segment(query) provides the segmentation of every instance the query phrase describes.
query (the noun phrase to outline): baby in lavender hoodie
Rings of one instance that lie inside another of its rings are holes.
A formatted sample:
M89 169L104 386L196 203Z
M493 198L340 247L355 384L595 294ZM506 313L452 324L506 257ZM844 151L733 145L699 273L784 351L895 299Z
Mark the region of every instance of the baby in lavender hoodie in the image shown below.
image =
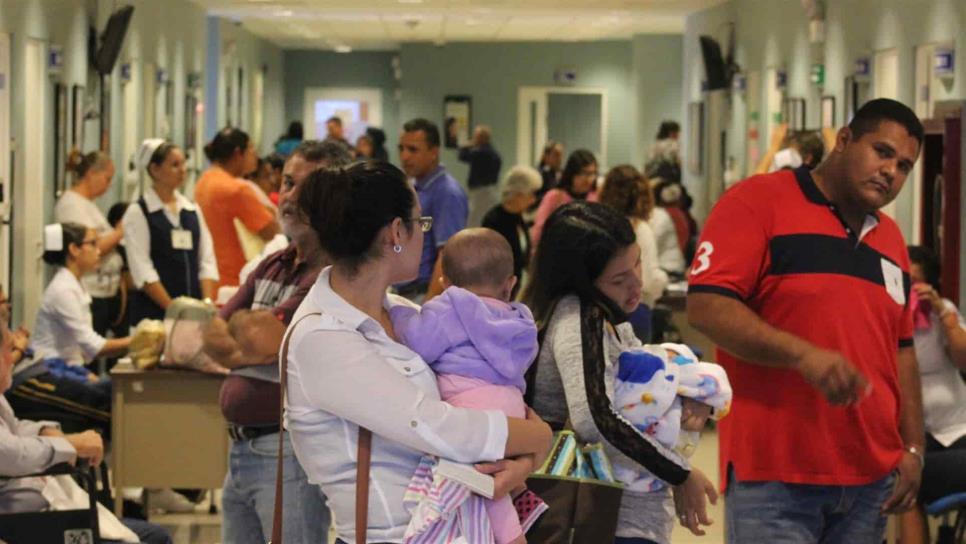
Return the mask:
M421 310L398 304L389 312L396 333L402 342L428 362L437 375L439 390L443 400L455 406L479 409L500 409L509 417L526 418L524 375L538 353L537 328L531 313L525 305L509 301L517 279L513 272L513 258L510 246L498 232L484 228L462 230L450 239L443 250L442 269L445 291L422 306ZM509 496L488 501L487 511L497 544L525 542L518 515Z

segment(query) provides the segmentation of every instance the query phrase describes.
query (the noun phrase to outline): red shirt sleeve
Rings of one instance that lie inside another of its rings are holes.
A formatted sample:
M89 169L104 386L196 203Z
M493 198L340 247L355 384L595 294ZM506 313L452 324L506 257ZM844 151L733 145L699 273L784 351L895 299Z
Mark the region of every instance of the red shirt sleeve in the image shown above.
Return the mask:
M767 268L770 221L767 210L752 204L749 193L753 186L743 187L739 185L724 193L709 215L701 236L689 273L689 292L707 292L747 300L754 294ZM741 183L754 183L753 179Z

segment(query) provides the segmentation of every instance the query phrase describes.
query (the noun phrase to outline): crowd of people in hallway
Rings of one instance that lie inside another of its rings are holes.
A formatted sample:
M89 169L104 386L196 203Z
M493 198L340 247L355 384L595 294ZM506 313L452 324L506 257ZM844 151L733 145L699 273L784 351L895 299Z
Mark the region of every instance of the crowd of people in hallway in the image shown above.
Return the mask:
M266 157L258 158L254 139L237 127L224 127L204 148L210 164L186 196L185 151L164 138L146 138L134 159L146 182L137 196L104 214L94 201L109 190L116 170L109 156L97 150L68 160L75 183L60 196L43 234L44 261L54 268L34 323L9 328L9 306L0 290L0 513L46 510L42 481L24 477L63 461L99 463L110 448L111 380L93 364L125 356L141 320L161 320L179 296L218 307L203 333L204 353L225 371L218 399L231 442L222 495L222 541L259 544L271 538L279 500L285 542L325 543L332 525L341 542L454 542L520 544L550 505L526 484L550 454L555 431L572 431L581 444L598 443L624 489L616 516L615 544L667 544L676 523L701 536L712 523L725 523L728 542L881 542L888 514L902 514L903 544L926 541L922 505L966 487L966 322L952 301L942 298L937 255L925 247L907 246L895 221L880 211L897 197L920 154L925 133L919 119L900 102L871 100L837 133L778 133L757 174L726 189L700 230L682 174L679 124L663 122L643 165L604 165L593 151L547 141L537 164L505 165L498 135L482 123L455 156L468 165L468 179L459 181L442 161L441 131L433 121L417 117L402 124L396 157L389 157L384 130L370 126L351 144L341 118L328 118L325 139L305 139L302 124L294 121ZM670 285L687 283L687 320L720 347L714 356L682 345L660 307ZM709 420L719 421L721 487L688 460ZM493 479L492 497L472 493L439 474L445 461L470 464ZM125 517L118 541L170 542L162 528ZM148 503L169 511L194 509L184 492L150 490L168 500ZM711 520L709 509L723 492L726 520ZM276 466L285 474L278 495Z

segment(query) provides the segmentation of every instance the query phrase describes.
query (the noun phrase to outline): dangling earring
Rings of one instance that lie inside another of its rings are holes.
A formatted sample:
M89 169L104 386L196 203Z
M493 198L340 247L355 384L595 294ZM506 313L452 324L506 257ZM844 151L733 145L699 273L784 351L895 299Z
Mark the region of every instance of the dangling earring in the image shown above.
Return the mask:
M398 254L402 252L402 246L398 244L395 244L393 247L393 251Z

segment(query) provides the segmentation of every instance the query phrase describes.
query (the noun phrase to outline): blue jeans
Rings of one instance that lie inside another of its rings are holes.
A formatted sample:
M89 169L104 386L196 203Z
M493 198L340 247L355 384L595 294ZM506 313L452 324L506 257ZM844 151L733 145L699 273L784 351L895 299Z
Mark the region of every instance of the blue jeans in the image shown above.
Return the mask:
M896 477L891 474L868 485L846 486L791 484L774 481L752 481L740 482L735 479L733 470L729 470L729 477L725 503L728 543L733 544L765 542L840 544L878 544L883 541L887 520L879 511L892 492Z
M274 508L278 440L277 434L270 434L250 440L233 441L229 457L229 470L225 478L222 501L223 505L222 542L236 544L264 544L271 536ZM318 486L308 482L307 477L294 454L287 432L284 441L283 524L284 542L295 544L326 544L331 517L324 496Z

